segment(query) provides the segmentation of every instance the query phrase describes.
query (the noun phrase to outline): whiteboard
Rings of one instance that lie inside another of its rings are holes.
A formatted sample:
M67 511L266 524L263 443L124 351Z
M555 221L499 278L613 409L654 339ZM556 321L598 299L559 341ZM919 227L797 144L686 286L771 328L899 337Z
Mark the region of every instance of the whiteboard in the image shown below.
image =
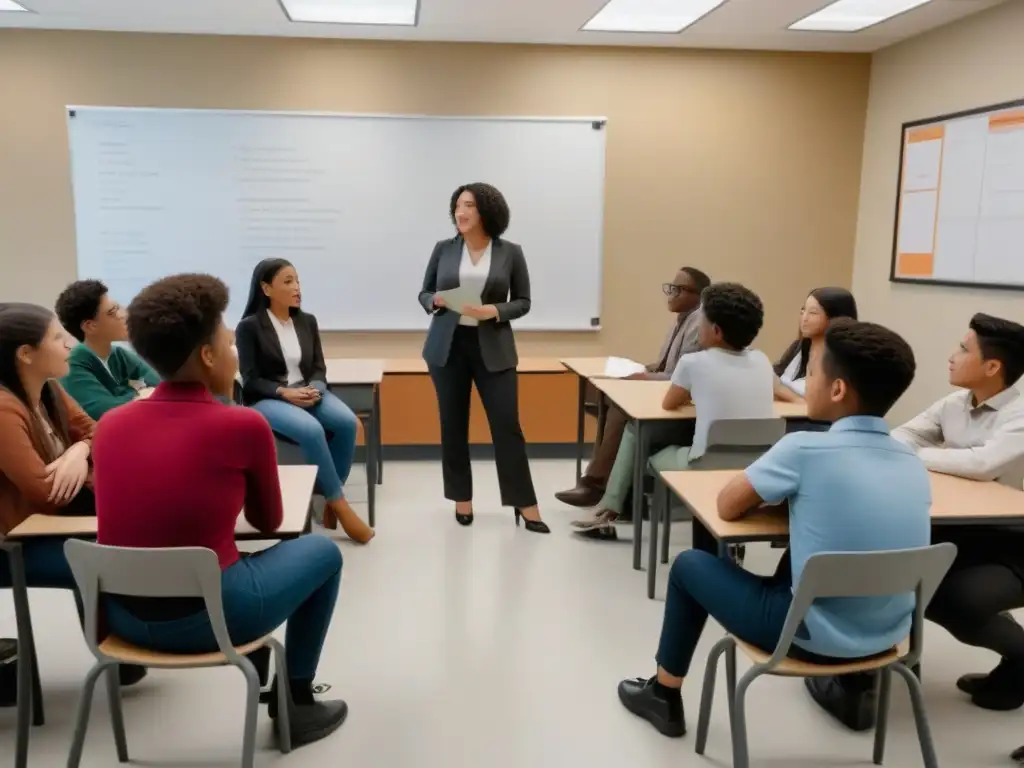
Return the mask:
M539 330L596 330L600 323L605 147L605 118L524 118L422 117L69 106L68 121L79 277L103 279L117 300L126 304L143 286L170 273L208 272L224 280L232 291L227 320L231 326L241 317L253 268L262 258L279 257L293 261L300 275L304 309L316 315L323 329L361 331L424 330L430 320L416 300L434 243L455 234L448 212L451 194L461 184L482 180L498 187L508 200L513 216L505 239L522 244L532 280L532 311L514 326Z
M1024 289L1024 100L903 124L897 211L890 276L892 281Z

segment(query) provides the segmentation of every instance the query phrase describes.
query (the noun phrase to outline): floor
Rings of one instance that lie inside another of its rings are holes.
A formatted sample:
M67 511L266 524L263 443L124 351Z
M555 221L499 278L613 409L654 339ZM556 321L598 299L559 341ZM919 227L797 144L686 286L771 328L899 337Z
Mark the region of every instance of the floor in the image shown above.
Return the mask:
M706 758L693 753L700 678L686 682L685 697L692 734L681 740L668 740L621 709L614 691L619 678L651 674L663 602L646 600L644 574L630 569L630 543L600 544L573 539L568 524L576 512L556 503L551 495L573 480L572 461L540 461L532 465L543 512L554 533L546 537L514 529L511 511L499 509L493 463L477 464L477 521L471 529L458 528L443 497L437 463L389 463L378 496L378 536L368 548L340 542L346 561L341 596L318 676L352 707L348 722L333 737L283 756L274 751L269 720L261 716L259 766L374 766L430 768L534 768L557 766L673 768L731 765L724 702L717 701ZM242 677L235 669L154 673L124 697L132 762L147 766L200 768L238 765L242 724ZM992 667L992 655L960 646L941 629L929 626L925 659L925 693L942 766L1009 765L1009 752L1024 742L1020 713L996 714L975 709L953 687L957 675ZM751 687L749 714L752 764L760 768L801 768L870 765L871 735L850 733L829 721L808 699L799 680L765 679ZM78 686L90 663L68 594L36 590L31 598L41 661L47 724L32 731L30 765L55 766L66 762ZM896 681L886 765L897 768L922 765L906 695ZM101 686L97 694L83 765L95 768L117 765ZM773 567L778 552L759 545L748 550L748 566L765 573ZM0 712L0 754L13 754L14 710ZM14 619L8 593L0 601L0 626L13 629ZM721 629L710 625L698 654L698 670ZM675 551L687 546L687 525L673 529ZM358 471L351 496L366 498ZM667 568L661 568L658 581L663 595Z

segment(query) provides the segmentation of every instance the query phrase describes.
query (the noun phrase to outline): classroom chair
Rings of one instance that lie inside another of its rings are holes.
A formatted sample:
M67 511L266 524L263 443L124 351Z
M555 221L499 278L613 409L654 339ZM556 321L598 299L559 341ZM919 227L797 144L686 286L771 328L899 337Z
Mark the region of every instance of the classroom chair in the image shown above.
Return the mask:
M687 471L738 469L744 469L759 458L786 434L786 420L778 418L746 419L718 420L710 425L706 450L703 456L689 464ZM661 541L661 563L666 564L668 560L671 526L672 521L671 504L672 495L667 485L660 481L660 473L656 472L655 497L652 507L648 565L648 597L653 600L656 580L659 518L664 522L664 534Z
M913 670L920 660L923 643L924 611L956 556L956 545L945 543L918 549L849 553L820 553L808 559L796 589L779 642L771 653L728 635L712 648L707 661L701 701L695 751L704 754L708 733L719 658L725 654L727 688L734 768L749 768L745 702L747 690L754 680L767 674L802 678L874 671L881 673L873 758L875 765L882 765L886 740L892 671L898 672L908 686L925 768L939 768L928 724L921 685ZM896 647L874 658L841 665L819 665L788 658L794 637L814 600L827 598L892 596L913 591L916 599L908 652ZM739 647L754 665L736 682L736 651Z
M267 645L273 650L278 680L288 680L284 651L280 643L269 635L241 646L233 646L226 626L221 594L221 571L216 554L207 548L164 548L142 549L111 547L70 539L65 545L65 553L84 601L86 642L97 660L86 676L77 712L74 735L68 762L69 768L77 768L81 759L95 686L100 675L105 672L116 750L120 763L129 761L118 675L118 664L136 664L151 668L184 669L232 665L240 669L247 682L247 697L243 736L241 768L253 768L260 683L257 671L246 655ZM97 629L101 593L137 597L203 597L220 652L197 654L177 654L154 651L135 646L113 635L99 639ZM289 713L290 693L288 685L278 685L278 728L281 752L291 752Z
M28 590L21 543L0 537L0 549L6 556L10 572L17 631L17 683L15 768L27 768L30 725L40 726L44 724L44 716L41 687L28 598Z

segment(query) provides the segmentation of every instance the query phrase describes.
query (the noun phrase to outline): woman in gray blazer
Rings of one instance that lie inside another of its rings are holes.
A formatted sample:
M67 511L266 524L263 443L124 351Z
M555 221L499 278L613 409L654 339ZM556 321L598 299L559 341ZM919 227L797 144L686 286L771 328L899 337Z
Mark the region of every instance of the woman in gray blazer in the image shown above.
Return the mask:
M517 375L517 353L510 321L526 315L531 307L529 274L521 246L501 239L510 221L509 206L500 192L489 184L477 183L460 186L451 196L450 215L458 233L453 239L437 242L427 266L418 302L433 315L423 351L437 395L441 426L443 480L446 499L454 500L456 522L467 527L473 522L472 485L469 445L469 420L471 388L475 384L486 412L493 441L502 505L514 507L517 527L522 517L529 532L549 533L549 528L541 521L518 414ZM470 290L479 300L461 310L449 308L437 292L458 287Z

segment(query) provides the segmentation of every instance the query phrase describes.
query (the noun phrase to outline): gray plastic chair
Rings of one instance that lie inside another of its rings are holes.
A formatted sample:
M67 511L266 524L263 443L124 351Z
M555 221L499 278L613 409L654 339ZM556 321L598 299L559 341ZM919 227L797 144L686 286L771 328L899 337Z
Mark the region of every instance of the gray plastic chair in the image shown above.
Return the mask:
M778 643L771 654L730 636L722 639L711 649L706 666L695 749L698 755L704 753L709 727L719 657L725 654L734 768L749 768L745 705L747 689L755 679L767 674L796 677L829 676L859 672L879 671L880 681L873 759L876 765L882 765L886 741L892 670L896 672L907 682L925 767L938 768L938 762L928 724L921 685L912 669L920 660L923 644L924 611L957 555L955 544L944 543L917 549L856 553L818 553L806 562ZM908 653L896 648L876 658L856 661L843 665L819 665L787 658L794 638L814 600L821 598L890 596L914 591L916 599ZM755 663L736 683L736 650L738 646Z
M248 684L241 767L254 767L257 710L261 683L255 668L245 656L258 648L269 646L274 652L278 681L289 680L282 645L269 635L242 646L233 646L225 623L221 589L221 571L216 553L206 548L164 548L142 549L112 547L71 539L65 545L65 553L80 590L85 610L85 633L87 645L98 660L86 676L78 708L68 768L78 768L81 759L95 686L100 675L105 671L117 754L121 763L129 761L120 693L118 664L138 664L147 667L181 669L234 665L242 671ZM101 593L138 597L202 597L220 652L196 654L163 653L134 646L111 634L99 641L97 629ZM278 726L280 749L285 753L292 751L289 716L290 693L288 684L278 684Z
M764 419L740 419L715 421L710 425L706 450L703 456L689 464L688 471L738 469L744 469L759 458L786 434L786 420L778 418ZM668 563L671 522L671 493L667 485L656 481L656 497L652 514L647 575L647 593L649 599L653 599L655 594L658 546L658 522L660 517L664 524L664 533L661 540L661 563Z

